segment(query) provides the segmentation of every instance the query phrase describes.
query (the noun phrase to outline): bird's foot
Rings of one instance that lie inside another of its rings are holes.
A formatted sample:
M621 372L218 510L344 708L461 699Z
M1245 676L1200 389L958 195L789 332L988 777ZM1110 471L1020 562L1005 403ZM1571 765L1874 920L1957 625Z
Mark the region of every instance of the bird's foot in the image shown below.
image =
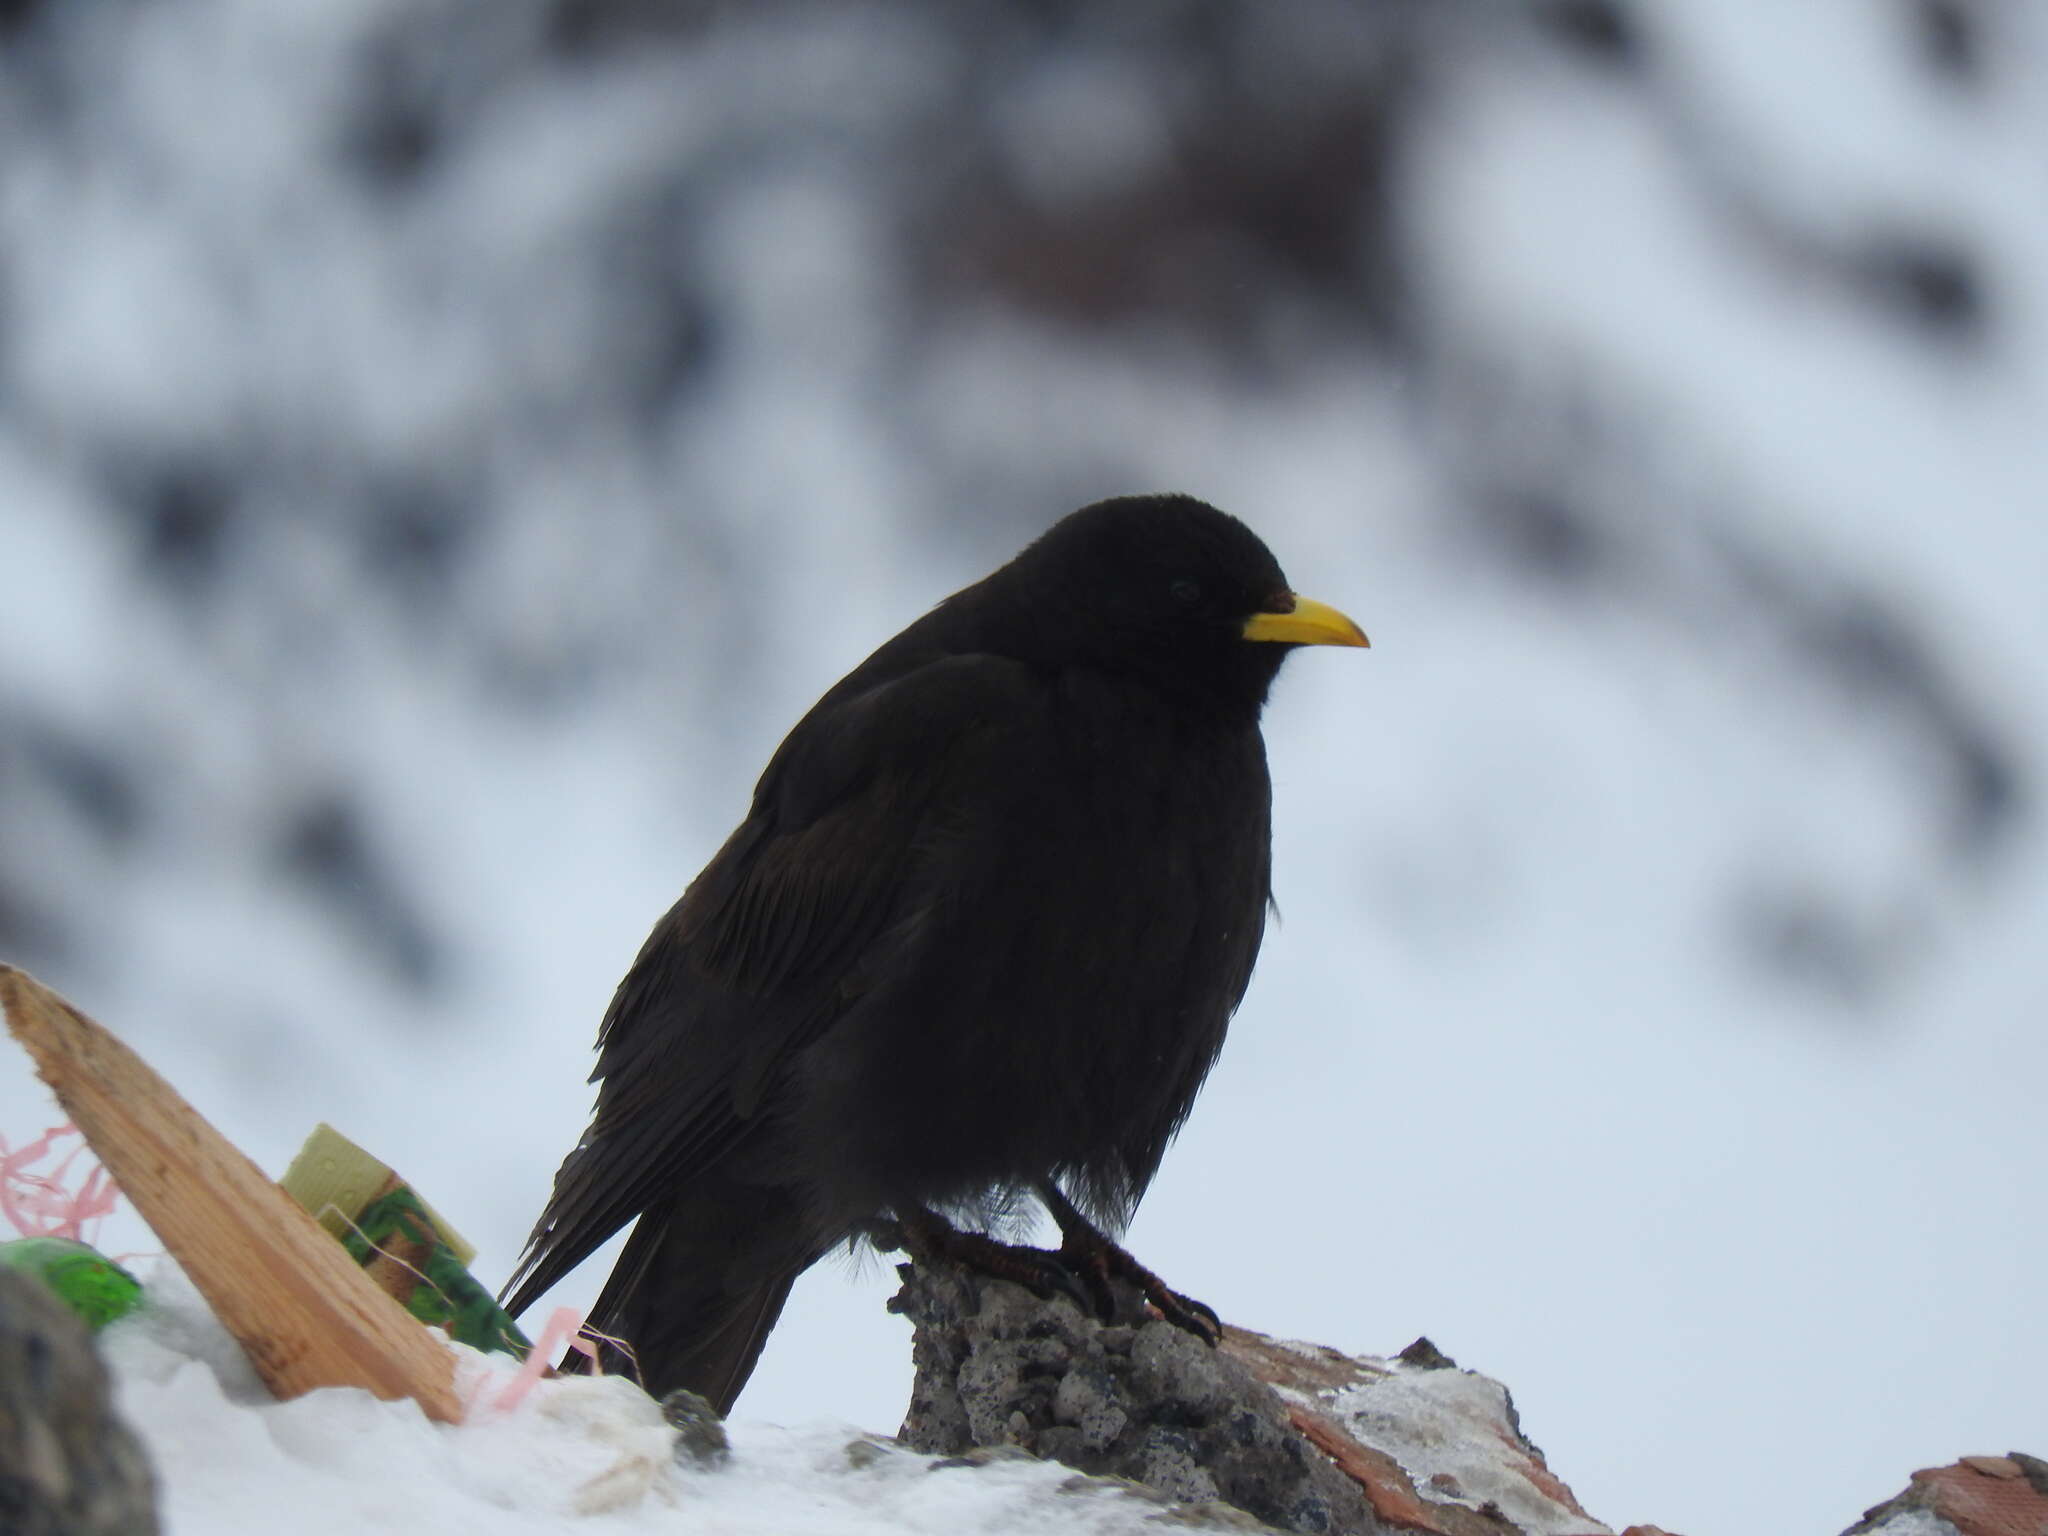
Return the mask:
M1113 1280L1135 1287L1163 1319L1214 1347L1222 1340L1223 1326L1217 1313L1205 1304L1173 1290L1088 1220L1051 1179L1037 1181L1036 1191L1063 1234L1059 1258L1069 1269L1090 1274L1096 1294L1108 1297ZM1110 1311L1100 1313L1108 1321Z
M1092 1271L1078 1271L1067 1263L1063 1253L1005 1243L981 1233L960 1230L930 1211L892 1222L879 1220L864 1224L861 1231L885 1251L899 1247L915 1260L945 1259L981 1274L1019 1284L1044 1301L1060 1295L1072 1300L1083 1313L1107 1321L1113 1313L1113 1301L1102 1278Z
M1069 1232L1057 1257L1065 1267L1088 1274L1097 1293L1107 1299L1112 1280L1121 1280L1135 1287L1163 1319L1214 1347L1221 1341L1223 1329L1218 1313L1205 1304L1172 1289L1121 1247L1090 1228L1086 1236ZM1105 1310L1099 1314L1107 1321L1112 1312Z
M923 1211L896 1221L879 1219L861 1224L860 1231L884 1251L903 1250L914 1259L946 1259L978 1273L1020 1284L1043 1300L1065 1295L1085 1314L1107 1324L1118 1320L1117 1289L1120 1284L1134 1290L1165 1320L1213 1347L1222 1339L1223 1326L1215 1310L1173 1289L1069 1207L1055 1212L1063 1229L1063 1244L1057 1251L1009 1244L977 1232L959 1230L933 1212Z

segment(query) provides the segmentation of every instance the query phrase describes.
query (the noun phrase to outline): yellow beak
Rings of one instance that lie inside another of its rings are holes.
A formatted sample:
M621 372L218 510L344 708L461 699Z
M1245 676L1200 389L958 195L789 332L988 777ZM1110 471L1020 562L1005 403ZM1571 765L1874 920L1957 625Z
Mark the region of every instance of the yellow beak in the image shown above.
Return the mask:
M1245 640L1280 642L1308 645L1332 645L1365 648L1370 646L1368 638L1355 622L1337 609L1312 599L1293 596L1291 610L1254 613L1244 625L1240 633Z

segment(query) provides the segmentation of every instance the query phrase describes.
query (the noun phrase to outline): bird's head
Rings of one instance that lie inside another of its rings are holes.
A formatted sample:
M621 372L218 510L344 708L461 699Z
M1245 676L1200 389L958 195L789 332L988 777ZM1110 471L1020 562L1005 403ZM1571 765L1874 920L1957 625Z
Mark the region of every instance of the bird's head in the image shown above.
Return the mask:
M1097 502L1066 517L989 580L1008 599L1003 605L1015 618L1005 646L1023 659L1055 666L1077 663L1144 678L1172 694L1258 710L1284 657L1297 645L1367 646L1367 638L1356 623L1332 607L1294 593L1272 553L1244 523L1204 503L1184 495L1146 495Z

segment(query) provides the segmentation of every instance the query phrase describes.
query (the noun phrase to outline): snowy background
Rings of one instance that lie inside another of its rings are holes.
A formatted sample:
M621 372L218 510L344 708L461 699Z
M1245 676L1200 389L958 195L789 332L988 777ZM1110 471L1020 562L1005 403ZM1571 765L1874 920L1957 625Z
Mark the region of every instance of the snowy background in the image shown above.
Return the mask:
M1281 910L1230 1048L1131 1233L1146 1262L1242 1325L1384 1353L1420 1334L1513 1387L1527 1429L1595 1515L1711 1536L1837 1531L1919 1466L2044 1444L2048 864L2039 806L2048 719L2048 14L2015 0L1551 0L1538 4L1181 0L715 6L642 0L211 0L59 5L0 6L0 950L123 1033L270 1170L325 1118L415 1179L503 1276L584 1116L595 1022L643 934L740 815L755 772L802 708L873 645L1080 502L1129 490L1187 489L1251 521L1303 589L1356 615L1376 649L1297 656L1268 711ZM738 1413L745 1422L894 1429L908 1395L908 1326L882 1312L889 1269L827 1262L804 1281ZM54 1117L22 1060L0 1060L0 1131L28 1140ZM557 1293L588 1301L601 1264Z

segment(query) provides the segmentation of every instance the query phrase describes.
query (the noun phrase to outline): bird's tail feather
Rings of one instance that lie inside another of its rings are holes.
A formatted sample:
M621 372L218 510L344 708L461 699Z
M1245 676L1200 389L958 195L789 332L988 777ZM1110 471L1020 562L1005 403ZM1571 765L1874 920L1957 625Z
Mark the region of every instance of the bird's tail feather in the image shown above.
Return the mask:
M626 1347L600 1346L600 1364L605 1371L634 1374L656 1398L681 1387L702 1395L723 1415L728 1413L749 1378L797 1277L820 1255L816 1252L772 1256L753 1245L734 1245L732 1231L686 1200L643 1214L590 1314L587 1327L594 1333L619 1340ZM586 1369L582 1356L573 1353L564 1368Z

